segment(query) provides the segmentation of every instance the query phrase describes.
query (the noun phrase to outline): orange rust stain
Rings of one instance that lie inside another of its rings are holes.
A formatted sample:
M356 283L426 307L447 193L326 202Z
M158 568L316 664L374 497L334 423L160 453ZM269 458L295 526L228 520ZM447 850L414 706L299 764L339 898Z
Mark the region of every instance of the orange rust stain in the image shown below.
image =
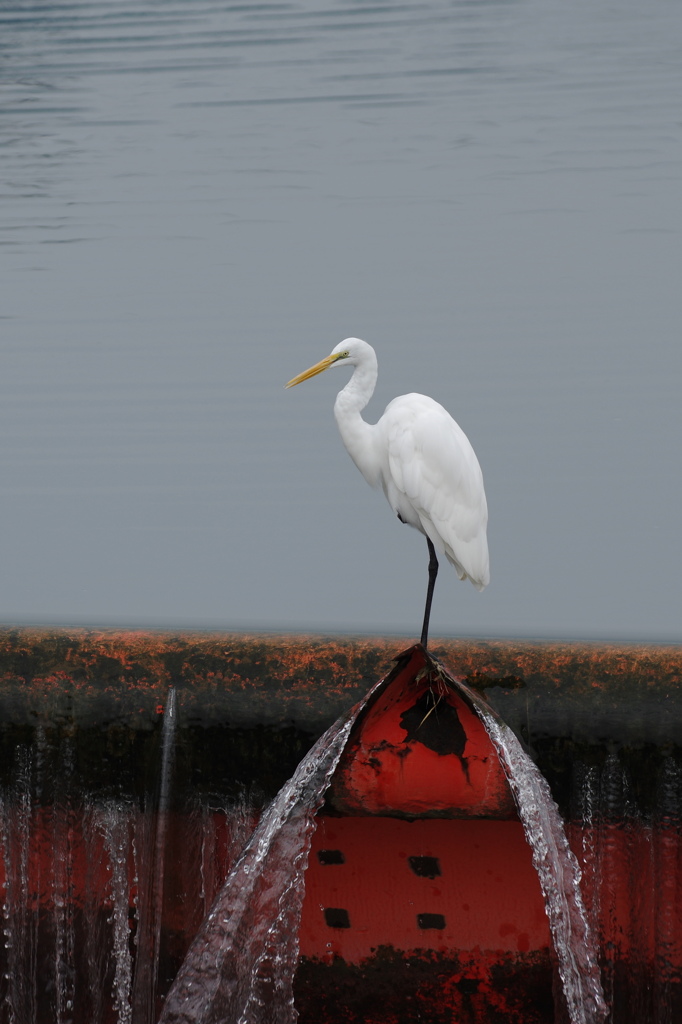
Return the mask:
M265 724L295 721L314 731L319 723L320 731L387 672L404 643L399 638L327 637L301 635L72 629L0 628L0 698L6 694L9 707L26 721L49 718L66 691L69 695L68 715L73 718L93 712L98 699L109 703L107 714L153 715L171 683L177 687L180 704L185 716L205 716L209 711L234 723L252 720L255 715ZM676 694L682 689L682 647L648 644L600 644L481 640L433 640L431 651L476 688L526 685L531 696L536 692L549 699L560 693L575 702L601 691L610 698L631 688Z
M300 685L317 686L322 672L330 682L372 683L379 674L376 668L387 667L406 642L398 638L368 637L325 637L309 635L71 629L0 628L0 675L11 675L23 660L42 677L51 671L79 668L85 677L89 668L98 669L103 658L118 663L123 672L135 668L145 678L164 678L168 683L175 671L168 660L173 657L188 680L196 676L252 680L267 672L276 660L279 680L293 679ZM431 653L457 668L462 675L489 674L489 685L498 677L514 675L529 676L541 674L544 678L557 681L567 672L590 685L608 685L609 680L638 674L652 682L663 673L674 682L682 681L682 645L547 642L521 640L432 640Z

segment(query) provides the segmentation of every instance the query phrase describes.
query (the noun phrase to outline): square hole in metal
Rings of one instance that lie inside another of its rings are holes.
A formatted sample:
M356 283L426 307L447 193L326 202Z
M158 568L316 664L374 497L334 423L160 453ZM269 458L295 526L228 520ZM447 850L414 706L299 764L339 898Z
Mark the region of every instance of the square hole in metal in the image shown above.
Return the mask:
M430 929L445 929L445 915L429 913L422 913L417 915L417 919L418 927L423 930Z
M341 908L324 908L324 915L326 923L329 927L336 928L350 928L350 921L348 911Z
M328 849L330 850L319 850L317 853L319 863L324 866L341 864L345 863L345 858L343 852L340 850Z
M433 879L441 875L441 871L438 857L426 856L411 856L407 858L411 869L417 876L426 878Z

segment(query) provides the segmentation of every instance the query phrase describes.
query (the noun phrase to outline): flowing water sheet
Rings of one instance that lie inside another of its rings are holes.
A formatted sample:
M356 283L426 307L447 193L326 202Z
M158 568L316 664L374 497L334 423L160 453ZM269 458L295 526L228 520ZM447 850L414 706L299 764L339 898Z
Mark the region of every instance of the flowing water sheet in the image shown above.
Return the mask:
M608 1012L603 995L595 944L588 925L580 890L580 869L566 837L562 821L546 780L525 752L513 732L482 699L472 691L458 683L470 698L496 748L514 796L527 840L532 849L533 863L538 875L546 906L564 996L571 1024L601 1024Z
M329 728L304 758L294 774L271 803L223 887L189 951L169 993L159 1024L292 1024L298 1019L293 1000L293 981L298 955L298 930L304 891L304 877L315 817L347 741L351 727L378 683L367 696Z

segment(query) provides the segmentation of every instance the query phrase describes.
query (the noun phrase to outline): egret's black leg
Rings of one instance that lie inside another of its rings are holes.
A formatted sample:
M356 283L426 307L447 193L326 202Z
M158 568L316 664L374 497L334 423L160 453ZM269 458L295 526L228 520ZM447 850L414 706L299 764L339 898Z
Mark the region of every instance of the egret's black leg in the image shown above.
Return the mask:
M433 593L439 565L434 547L430 539L427 536L427 542L429 553L429 558L428 573L429 577L421 639L421 643L424 648L427 648L429 622Z

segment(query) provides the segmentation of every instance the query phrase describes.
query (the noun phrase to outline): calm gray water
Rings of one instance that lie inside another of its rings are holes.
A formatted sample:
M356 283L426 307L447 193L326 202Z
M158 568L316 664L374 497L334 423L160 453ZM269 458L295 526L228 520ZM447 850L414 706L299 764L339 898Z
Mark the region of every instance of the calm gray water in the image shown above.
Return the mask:
M28 0L0 7L0 232L3 288L0 394L1 621L395 631L418 636L426 577L426 547L364 483L340 445L331 410L341 371L284 392L282 385L349 335L364 337L378 350L381 380L368 413L376 419L392 396L416 389L442 401L466 430L482 462L489 498L492 584L481 596L445 566L436 592L432 632L680 638L681 377L680 312L682 133L682 7L674 0L576 0L271 3Z

